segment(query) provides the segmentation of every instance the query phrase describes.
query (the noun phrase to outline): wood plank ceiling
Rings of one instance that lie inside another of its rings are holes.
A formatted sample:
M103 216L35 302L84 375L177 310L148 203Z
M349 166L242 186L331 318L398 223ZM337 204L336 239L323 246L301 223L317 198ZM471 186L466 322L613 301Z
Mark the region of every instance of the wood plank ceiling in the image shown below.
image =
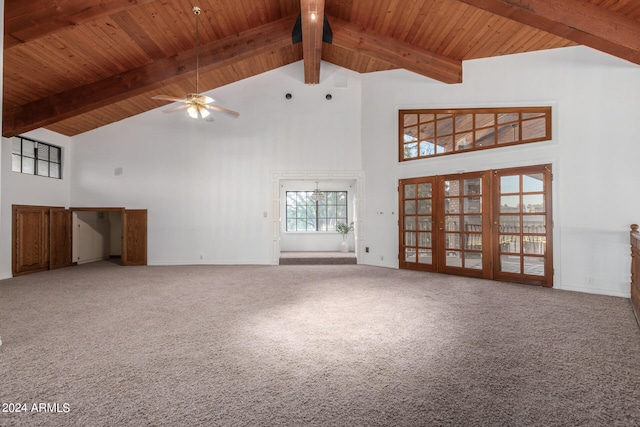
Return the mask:
M311 84L319 82L321 60L361 73L402 68L449 84L461 82L463 61L473 59L583 44L640 65L640 2L635 0L226 0L68 0L61 2L46 0L5 0L3 111L3 135L8 137L41 127L69 136L76 135L161 106L162 102L150 98L161 93L181 98L195 89L195 19L191 7L200 6L199 88L203 92L304 59L304 82ZM332 44L322 42L322 26L325 15L333 33ZM302 43L292 43L292 30L299 14L301 18Z

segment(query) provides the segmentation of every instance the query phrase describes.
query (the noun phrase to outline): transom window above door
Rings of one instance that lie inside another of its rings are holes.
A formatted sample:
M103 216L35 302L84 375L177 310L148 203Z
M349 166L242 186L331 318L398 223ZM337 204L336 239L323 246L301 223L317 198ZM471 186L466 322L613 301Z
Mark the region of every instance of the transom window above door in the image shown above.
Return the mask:
M549 140L551 139L551 107L521 107L517 108L434 109L399 110L399 160L404 161L492 148Z

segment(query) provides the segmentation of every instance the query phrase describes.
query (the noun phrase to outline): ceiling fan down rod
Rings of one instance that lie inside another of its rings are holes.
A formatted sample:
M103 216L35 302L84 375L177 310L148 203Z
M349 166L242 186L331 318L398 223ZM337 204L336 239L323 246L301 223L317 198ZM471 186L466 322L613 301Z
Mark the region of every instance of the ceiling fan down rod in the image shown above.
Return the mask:
M195 48L196 58L196 95L199 95L199 57L199 20L199 16L201 12L201 8L197 6L193 6L193 12L196 16L196 44Z

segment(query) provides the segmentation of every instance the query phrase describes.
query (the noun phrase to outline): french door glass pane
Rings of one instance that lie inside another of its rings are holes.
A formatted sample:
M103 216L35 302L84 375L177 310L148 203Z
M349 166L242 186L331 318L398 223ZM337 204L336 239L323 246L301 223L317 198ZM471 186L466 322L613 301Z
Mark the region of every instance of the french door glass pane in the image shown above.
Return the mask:
M432 213L432 201L430 200L418 200L418 214L423 215Z
M406 200L404 203L404 213L405 215L410 214L416 214L416 201L414 200Z
M545 234L547 230L546 229L546 219L544 215L524 215L523 218L523 229L524 233L534 233Z
M460 192L459 181L455 180L457 181L446 181L444 182L445 188L445 195L448 196L459 196Z
M432 217L430 216L419 216L418 219L418 229L421 230L428 230L428 231L432 230Z
M464 227L465 231L480 232L482 231L482 216L474 216L466 215L464 218Z
M545 259L542 257L538 257L524 256L524 266L525 274L541 276L544 276L545 266Z
M482 248L482 235L478 233L478 234L475 233L465 234L465 245L464 249L467 250L481 250Z
M482 269L482 253L478 252L466 252L464 256L464 267L474 269Z
M445 242L446 249L462 249L460 234L456 233L446 233L445 236Z
M418 252L418 262L424 264L432 264L432 250L424 249L419 249Z
M540 192L544 191L544 176L541 172L536 174L527 174L523 175L523 192L525 193L536 192Z
M520 216L516 215L500 215L499 230L500 232L509 233L520 233Z
M504 255L500 255L500 270L501 272L521 274L522 273L520 263L520 256Z
M464 212L465 214L474 213L481 213L482 211L482 201L481 197L466 197L464 200Z
M416 230L416 221L415 217L405 217L404 220L404 229L407 230Z
M546 255L546 236L532 236L524 235L523 238L523 250L524 254Z
M460 216L458 215L453 216L449 215L445 217L445 230L450 231L461 231L460 226Z
M520 235L500 235L500 252L515 253L520 253Z
M432 196L432 184L430 183L421 183L423 184L418 184L418 198L431 198Z
M411 199L416 197L416 186L412 184L408 184L404 186L404 198L407 199Z
M457 214L461 213L460 199L458 198L448 198L446 199L445 200L445 214Z
M446 266L451 267L462 267L462 252L460 251L447 251L446 262Z
M500 196L500 213L513 213L520 212L520 196Z
M464 182L464 195L477 195L481 193L481 180L480 178L477 178L473 179L465 179Z
M416 246L416 233L414 232L405 232L405 245L408 246Z
M520 184L519 175L511 175L509 176L504 176L500 177L500 193L504 194L509 193L520 193Z
M424 248L430 248L431 246L431 233L425 232L422 232L418 233L418 246Z
M414 263L417 262L416 254L416 250L413 248L406 248L405 251L405 261Z
M539 213L545 212L544 199L543 194L537 194L533 195L525 194L523 197L523 205L526 212L541 212Z

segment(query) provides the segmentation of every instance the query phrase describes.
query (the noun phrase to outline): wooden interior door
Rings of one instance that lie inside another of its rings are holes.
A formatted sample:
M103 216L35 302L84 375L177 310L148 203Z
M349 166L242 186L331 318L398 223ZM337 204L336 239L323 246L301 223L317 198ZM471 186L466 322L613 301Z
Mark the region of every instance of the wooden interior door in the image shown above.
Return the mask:
M73 265L72 256L72 215L71 211L63 208L49 208L49 269L53 269L67 267Z
M438 177L438 195L436 207L438 225L437 230L436 251L438 262L438 272L467 276L489 278L491 274L490 227L490 203L489 184L487 178L488 172L475 172L443 176Z
M552 179L551 164L494 171L494 243L494 279L539 285L550 287L553 285L552 222L551 205L552 207L551 188Z
M13 205L12 210L12 272L14 276L17 275L40 271L49 269L49 207L33 206Z
M124 209L122 216L122 251L121 264L129 266L142 265L147 265L147 210L128 210Z

